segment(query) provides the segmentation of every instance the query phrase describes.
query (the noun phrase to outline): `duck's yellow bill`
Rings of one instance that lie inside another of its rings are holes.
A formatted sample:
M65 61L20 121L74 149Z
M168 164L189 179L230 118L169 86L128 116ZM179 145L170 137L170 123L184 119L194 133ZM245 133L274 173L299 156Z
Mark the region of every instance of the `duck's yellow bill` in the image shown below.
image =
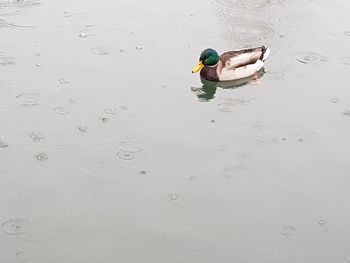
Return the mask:
M196 67L192 70L192 73L196 73L201 70L204 66L204 65L201 60Z

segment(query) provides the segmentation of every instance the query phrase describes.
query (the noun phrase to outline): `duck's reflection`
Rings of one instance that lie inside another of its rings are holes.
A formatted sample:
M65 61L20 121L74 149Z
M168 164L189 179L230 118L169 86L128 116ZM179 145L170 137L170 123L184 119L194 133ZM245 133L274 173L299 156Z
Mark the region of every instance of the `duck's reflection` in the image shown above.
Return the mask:
M208 101L212 100L215 96L217 89L218 88L229 89L233 89L241 87L246 85L250 83L257 83L259 80L264 74L264 68L257 73L257 74L247 78L231 81L219 82L215 82L207 80L201 77L201 79L202 87L200 88L195 87L191 87L192 92L196 94L196 95L200 101Z

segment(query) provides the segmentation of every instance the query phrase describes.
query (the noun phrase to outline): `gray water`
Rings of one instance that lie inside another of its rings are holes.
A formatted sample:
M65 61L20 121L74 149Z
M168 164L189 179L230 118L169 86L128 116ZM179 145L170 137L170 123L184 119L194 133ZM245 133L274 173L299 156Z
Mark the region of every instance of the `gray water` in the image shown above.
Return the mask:
M350 2L346 0L258 0L130 1L102 0L98 1L0 0L0 263L25 262L161 262L247 262L308 262L350 262L350 156L350 94L348 80L350 65ZM201 81L198 75L190 74L203 48L212 47L220 52L263 44L270 47L272 52L259 79L219 84Z

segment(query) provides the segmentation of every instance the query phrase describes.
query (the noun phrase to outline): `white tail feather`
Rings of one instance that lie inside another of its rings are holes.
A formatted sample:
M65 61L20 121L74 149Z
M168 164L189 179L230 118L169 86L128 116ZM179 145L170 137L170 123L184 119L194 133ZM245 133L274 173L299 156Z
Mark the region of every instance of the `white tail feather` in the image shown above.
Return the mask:
M270 48L267 48L264 54L262 61L265 62L265 60L269 57L270 53Z

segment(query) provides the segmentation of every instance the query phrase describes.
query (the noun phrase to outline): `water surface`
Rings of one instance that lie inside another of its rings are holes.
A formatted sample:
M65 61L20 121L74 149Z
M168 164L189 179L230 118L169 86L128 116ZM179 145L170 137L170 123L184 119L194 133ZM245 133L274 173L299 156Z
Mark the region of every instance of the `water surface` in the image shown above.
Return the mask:
M350 98L348 80L350 49L349 1L275 0L251 0L140 1L94 1L0 0L0 248L0 261L5 263L20 262L214 262L350 262L349 164ZM270 47L272 52L259 79L248 79L233 83L209 83L190 73L202 49L211 46L220 52L263 44Z

